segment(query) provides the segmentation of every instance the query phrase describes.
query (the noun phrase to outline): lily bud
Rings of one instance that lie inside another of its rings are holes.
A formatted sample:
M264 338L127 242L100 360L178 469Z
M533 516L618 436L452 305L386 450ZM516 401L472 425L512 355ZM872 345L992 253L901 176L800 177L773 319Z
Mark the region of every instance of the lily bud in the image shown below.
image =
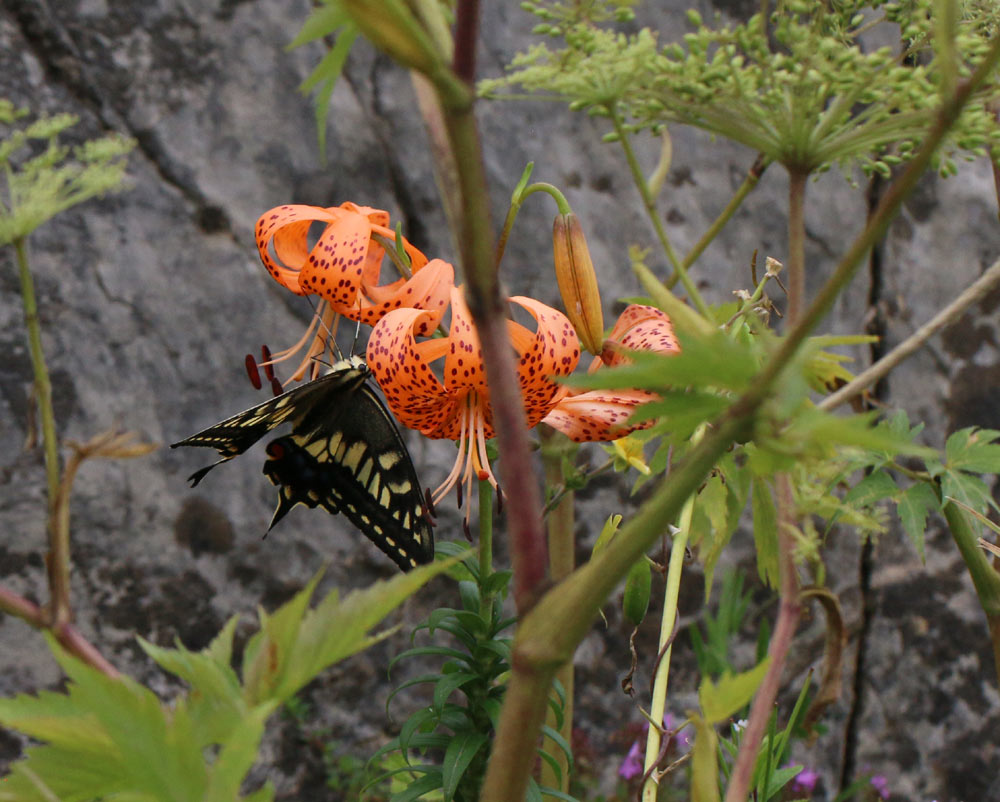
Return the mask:
M553 240L555 271L558 284L567 315L585 348L593 354L600 355L604 337L604 326L600 295L595 272L583 231L578 219L573 213L556 216L553 228Z

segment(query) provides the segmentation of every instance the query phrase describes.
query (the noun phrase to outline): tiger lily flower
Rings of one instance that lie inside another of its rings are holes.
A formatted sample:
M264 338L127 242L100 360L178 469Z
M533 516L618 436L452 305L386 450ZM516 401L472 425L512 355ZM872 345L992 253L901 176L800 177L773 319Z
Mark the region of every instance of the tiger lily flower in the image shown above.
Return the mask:
M631 425L627 422L637 407L658 397L653 392L641 390L596 390L576 392L564 387L544 422L578 442L606 441L621 438L634 431L652 426L652 420ZM628 363L628 350L642 350L676 354L680 349L668 316L656 307L633 304L624 310L603 346L601 356L594 359L588 371L592 373L603 365L614 366Z
M418 341L415 336L425 329L428 312L407 307L388 312L374 327L367 348L367 363L383 391L390 408L399 421L431 438L456 440L458 444L458 457L446 480L434 491L432 500L437 503L458 481L468 487L474 479L485 480L498 487L487 457L486 440L494 436L493 414L480 343L460 286L451 290L451 319L448 337ZM538 325L535 331L511 320L507 331L518 358L517 371L528 427L534 427L550 412L561 389L551 378L568 375L576 368L580 354L579 342L570 321L560 312L533 299L519 296L508 299L530 313ZM431 370L430 363L443 358L442 380Z
M315 374L321 367L316 359L332 348L331 342L336 326L336 314L373 325L390 310L402 307L415 307L428 312L419 325L417 334L429 334L437 326L446 307L454 278L453 266L439 259L430 260L403 237L402 247L409 260L412 274L385 285L379 285L381 266L386 253L377 236L393 241L396 235L390 227L388 212L348 202L338 207L325 208L292 204L277 207L260 216L255 227L255 236L261 260L272 277L285 288L299 295L315 295L320 299L312 322L299 342L274 356L268 364L288 359L309 343L305 356L291 378L300 380L310 367ZM326 224L314 245L309 249L309 232L316 222Z

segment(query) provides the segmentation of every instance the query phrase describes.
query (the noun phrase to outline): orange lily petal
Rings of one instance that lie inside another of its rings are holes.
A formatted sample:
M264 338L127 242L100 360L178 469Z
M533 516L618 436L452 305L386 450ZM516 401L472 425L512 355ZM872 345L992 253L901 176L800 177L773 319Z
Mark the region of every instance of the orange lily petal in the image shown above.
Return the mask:
M645 421L635 424L625 425L637 406L659 398L656 394L641 390L596 390L577 393L567 389L558 396L556 405L543 421L578 442L615 440L637 430L650 427L654 421ZM680 350L669 317L656 307L634 304L627 307L617 321L606 343L601 357L594 360L588 372L593 372L604 365L620 365L629 363L628 354L621 349L674 353Z
M517 369L528 424L531 428L543 419L550 409L562 387L551 378L567 376L576 368L580 354L579 340L568 318L559 311L528 297L516 296L509 300L518 304L532 315L538 324L535 333L512 321L508 321L508 332L520 357Z
M631 432L652 426L652 420L630 425L625 424L637 407L658 397L653 393L640 390L594 390L567 397L560 401L542 421L562 432L576 442L610 441L623 437Z
M387 311L404 305L430 308L437 311L437 321L423 324L428 332L436 326L447 302L447 291L453 283L453 267L438 260L429 274L417 280L420 271L428 265L427 257L403 238L402 245L410 260L413 278L402 278L383 287L377 286L386 250L372 236L378 234L391 240L396 234L389 227L389 214L384 211L347 202L339 207L323 208L291 204L275 208L261 216L257 223L255 235L261 259L271 275L283 286L299 295L314 294L329 302L338 314L373 324ZM327 224L313 248L308 247L309 230L316 221Z
M629 350L643 350L657 352L678 352L680 348L669 317L659 309L648 305L631 304L620 315L607 341L609 341ZM610 353L602 354L608 365L620 365L628 362L628 357L614 349L604 349ZM596 360L594 365L599 365L601 360ZM591 371L596 368L592 364Z

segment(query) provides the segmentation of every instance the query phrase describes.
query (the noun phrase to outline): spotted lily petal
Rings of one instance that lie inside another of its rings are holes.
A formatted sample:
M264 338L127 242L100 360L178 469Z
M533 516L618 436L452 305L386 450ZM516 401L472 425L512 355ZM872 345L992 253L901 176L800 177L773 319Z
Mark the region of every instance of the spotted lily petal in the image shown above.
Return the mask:
M431 313L403 308L389 312L374 326L367 350L367 362L384 393L389 406L401 423L430 437L457 440L459 447L458 458L449 476L433 494L437 501L456 483L470 484L473 479L487 480L496 485L486 453L486 440L494 436L490 394L479 340L460 287L451 290L451 320L448 337L417 342L416 335ZM529 298L519 297L510 299L531 314L537 323L535 331L509 320L508 333L518 356L517 372L528 423L534 426L552 409L559 389L550 376L566 375L574 369L579 358L579 343L568 319L563 314ZM430 363L443 358L442 379L431 370Z
M657 398L656 393L640 390L594 390L576 393L566 389L560 396L554 409L544 418L544 422L578 442L607 441L617 439L639 429L648 428L653 422L649 421L633 424L626 424L637 407ZM591 373L603 364L618 365L628 363L627 350L646 350L667 353L677 353L679 348L669 317L660 310L650 306L629 305L619 318L604 346L601 358L595 359L590 368Z
M352 319L374 324L387 311L405 306L430 309L436 313L424 326L428 332L435 327L447 304L447 296L455 278L452 266L440 260L430 263L430 273L420 275L429 264L426 256L403 238L402 245L411 262L412 278L402 278L383 286L378 285L385 249L372 236L378 234L391 240L395 238L387 212L346 202L339 207L323 208L301 205L286 205L270 210L258 219L255 234L261 259L271 275L283 286L299 295L315 295L328 302L336 312ZM311 249L308 244L310 228L317 222L327 224Z

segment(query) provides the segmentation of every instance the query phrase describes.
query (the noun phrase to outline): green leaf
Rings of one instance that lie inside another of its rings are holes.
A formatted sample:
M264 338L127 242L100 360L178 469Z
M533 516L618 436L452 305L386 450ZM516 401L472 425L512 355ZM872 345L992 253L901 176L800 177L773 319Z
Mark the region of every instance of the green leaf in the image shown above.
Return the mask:
M471 762L489 741L488 735L484 733L467 731L456 734L449 742L442 764L442 792L446 801L451 800L464 774Z
M724 721L748 704L764 677L770 661L766 658L749 671L737 674L725 673L715 685L709 677L704 677L699 686L699 700L703 716L708 723L713 724Z
M248 699L256 705L264 701L283 702L295 694L322 670L386 637L391 631L371 636L368 631L430 579L448 569L458 558L421 567L354 592L342 599L336 591L331 592L312 610L306 609L319 577L315 577L304 590L270 617L262 615L262 632L253 638L247 648L249 667L244 673Z
M454 691L459 689L471 682L478 681L479 675L467 672L455 672L440 677L435 684L433 695L433 706L437 709L441 709Z
M192 653L180 645L175 649L164 649L137 637L142 649L164 669L187 681L196 693L190 699L189 709L197 742L202 746L225 741L234 727L240 727L247 711L238 677L228 663L233 633L238 620L235 616L226 625L220 634L207 649L199 653ZM225 662L218 662L223 657Z
M930 511L940 511L940 503L934 490L925 482L916 482L902 493L897 502L897 511L904 530L914 545L922 562L925 562L924 540L927 518Z
M208 787L204 799L209 800L239 800L239 790L246 776L256 761L266 721L273 710L273 706L267 705L255 709L244 716L240 726L234 729L229 738L222 744L208 777Z
M629 352L631 363L567 380L569 385L609 389L639 388L662 392L675 388L688 387L704 388L711 387L739 392L747 388L757 372L759 358L755 351L736 342L718 329L705 336L697 336L678 330L677 334L681 349L680 353L672 354L645 352Z
M967 428L954 433L947 439L945 450L948 468L974 473L1000 473L1000 445L994 442L1000 435L1000 431L988 429Z
M883 470L876 470L862 478L857 484L849 490L843 499L847 502L862 507L869 507L879 501L888 498L894 498L899 493L899 489L890 475Z
M718 775L718 737L712 725L708 723L700 716L695 715L690 717L695 729L695 740L691 754L691 802L720 802Z
M966 473L946 469L940 478L942 495L954 498L977 511L984 510L991 506L996 506L988 487L983 480L976 476Z
M777 513L769 487L764 479L755 476L751 486L751 500L753 516L753 527L759 577L772 588L778 587L778 575L779 569L778 556Z
M338 28L350 22L350 16L338 3L327 2L313 10L308 17L296 36L286 49L291 50L315 40L334 34Z

